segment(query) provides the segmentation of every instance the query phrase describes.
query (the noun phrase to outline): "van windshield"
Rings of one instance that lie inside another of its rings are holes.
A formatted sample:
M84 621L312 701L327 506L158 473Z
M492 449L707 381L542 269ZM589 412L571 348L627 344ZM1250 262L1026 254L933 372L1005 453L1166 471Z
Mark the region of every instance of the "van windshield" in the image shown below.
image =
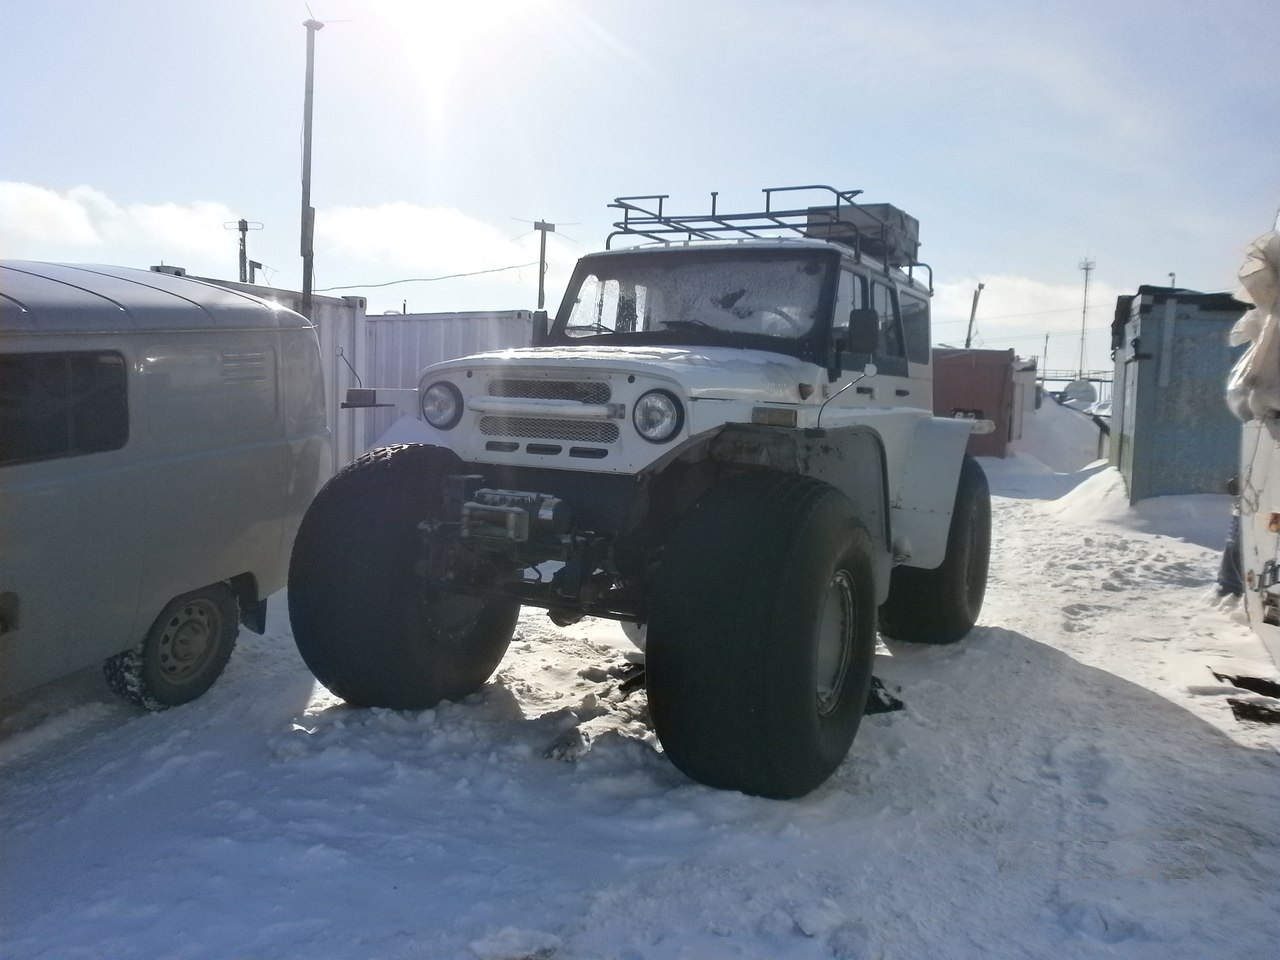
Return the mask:
M554 342L566 342L587 338L619 339L628 343L719 342L746 344L765 338L796 342L807 338L816 328L835 261L823 251L734 250L698 251L682 248L671 251L641 251L584 258L576 271L550 335Z

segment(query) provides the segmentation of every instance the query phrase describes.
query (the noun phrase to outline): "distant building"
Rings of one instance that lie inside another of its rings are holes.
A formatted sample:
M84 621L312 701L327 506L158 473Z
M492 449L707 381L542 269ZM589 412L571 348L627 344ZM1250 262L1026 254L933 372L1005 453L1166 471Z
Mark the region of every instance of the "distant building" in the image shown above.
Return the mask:
M1224 492L1226 482L1238 468L1240 425L1224 403L1227 377L1241 349L1228 346L1228 331L1250 306L1222 293L1205 294L1189 290L1143 285L1135 295L1118 297L1112 329L1112 346L1115 368L1112 401L1110 460L1124 475L1131 503L1154 496Z

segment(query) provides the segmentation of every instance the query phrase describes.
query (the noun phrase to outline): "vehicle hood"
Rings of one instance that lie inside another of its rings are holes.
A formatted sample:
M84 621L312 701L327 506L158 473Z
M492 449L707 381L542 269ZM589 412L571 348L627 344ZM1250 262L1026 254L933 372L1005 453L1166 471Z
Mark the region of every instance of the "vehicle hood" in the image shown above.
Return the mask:
M772 352L727 347L615 346L586 346L519 348L485 353L433 365L423 374L428 380L450 370L483 370L508 376L610 377L630 374L667 380L673 389L692 399L713 399L792 403L799 402L798 384L816 385L822 372L815 364Z

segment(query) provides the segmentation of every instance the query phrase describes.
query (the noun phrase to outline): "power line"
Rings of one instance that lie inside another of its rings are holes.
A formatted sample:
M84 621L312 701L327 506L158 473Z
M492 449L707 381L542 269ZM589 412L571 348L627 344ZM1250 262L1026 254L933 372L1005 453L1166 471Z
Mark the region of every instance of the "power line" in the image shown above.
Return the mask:
M984 318L986 320L992 320L1015 319L1025 317L1038 316L1056 313L1074 312L1076 308L1072 307L1058 308L1047 310L1004 315L989 316ZM933 326L950 323L959 323L966 322L964 319L956 320L936 321Z
M352 284L318 289L313 292L329 292L338 290L380 288L404 283L417 282L430 282L502 272L536 266L538 261L528 263L512 265L496 268L424 278L409 278L379 283Z

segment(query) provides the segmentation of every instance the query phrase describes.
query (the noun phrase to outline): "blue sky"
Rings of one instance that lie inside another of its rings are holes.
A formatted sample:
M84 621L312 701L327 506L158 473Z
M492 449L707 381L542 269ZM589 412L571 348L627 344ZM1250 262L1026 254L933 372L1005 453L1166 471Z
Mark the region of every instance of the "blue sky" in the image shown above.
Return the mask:
M761 187L808 182L863 189L868 200L894 202L921 220L922 256L936 270L935 341L962 343L974 287L983 282L975 344L1042 354L1051 367L1077 365L1083 303L1082 259L1093 259L1087 365L1103 367L1113 299L1146 283L1232 291L1245 244L1270 227L1280 206L1280 77L1275 58L1280 6L1271 0L1071 2L781 0L488 0L482 3L399 0L311 0L311 11L328 24L317 36L312 202L317 208L316 287L329 288L490 269L537 260L537 240L527 221L554 221L547 299L556 303L574 257L603 245L615 195L666 193L676 212L700 212L715 189L722 209L758 207ZM293 0L0 0L0 86L0 256L138 265L178 263L194 273L235 278L237 235L222 225L242 217L265 225L249 235L249 251L276 285L297 288L302 104L307 6ZM537 270L526 268L464 279L339 291L369 296L371 312L533 307Z

